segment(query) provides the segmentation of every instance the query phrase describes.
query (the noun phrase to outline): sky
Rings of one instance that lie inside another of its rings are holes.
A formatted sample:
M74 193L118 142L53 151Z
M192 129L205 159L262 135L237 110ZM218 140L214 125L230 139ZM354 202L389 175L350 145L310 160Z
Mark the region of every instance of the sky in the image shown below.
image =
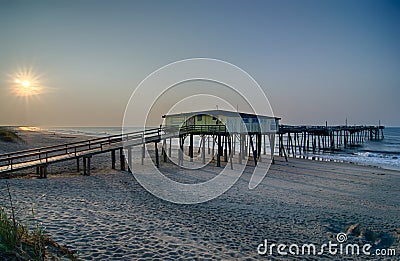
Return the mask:
M0 0L0 125L47 126L121 126L125 109L133 91L149 74L166 65L184 59L203 57L225 61L240 67L255 79L264 91L272 107L274 115L281 117L284 124L344 124L347 118L349 124L381 124L389 126L400 126L400 1L287 1L155 1L131 1L73 0L43 1ZM15 83L21 70L24 77L29 74L30 80L39 88L32 95L22 96L15 92L23 83ZM186 83L187 88L200 88Z

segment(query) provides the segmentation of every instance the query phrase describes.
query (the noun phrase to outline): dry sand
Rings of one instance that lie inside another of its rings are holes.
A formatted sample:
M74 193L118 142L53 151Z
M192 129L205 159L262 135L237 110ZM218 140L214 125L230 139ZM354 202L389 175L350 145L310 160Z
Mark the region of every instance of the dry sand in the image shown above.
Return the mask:
M337 233L348 232L348 243L371 244L374 248L394 248L397 252L397 257L388 257L387 260L399 260L400 221L400 172L342 163L312 161L301 159L289 159L289 163L279 159L270 169L267 176L255 190L248 190L248 183L254 167L248 166L240 179L229 191L217 198L205 203L193 205L178 205L161 200L145 190L130 173L110 170L109 155L94 156L92 176L82 176L73 173L74 163L50 167L50 173L70 173L70 175L52 175L47 179L9 179L19 217L28 220L30 208L34 203L35 218L40 220L48 233L60 244L65 244L78 251L81 260L153 260L198 259L249 260L255 259L272 260L327 259L344 260L374 260L378 257L344 255L298 256L261 256L257 254L257 246L266 239L271 243L296 244L300 245L312 243L318 246L330 241L335 242ZM190 183L207 179L219 172L220 168L210 166L198 171L180 171L173 164L163 163L160 167L175 179ZM0 180L0 203L7 205L6 180ZM50 136L42 134L41 138Z

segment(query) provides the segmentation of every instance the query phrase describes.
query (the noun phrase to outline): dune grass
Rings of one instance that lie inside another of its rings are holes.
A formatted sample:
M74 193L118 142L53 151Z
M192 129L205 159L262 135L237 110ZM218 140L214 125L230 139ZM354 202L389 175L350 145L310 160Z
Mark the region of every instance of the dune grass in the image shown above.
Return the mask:
M32 228L17 221L15 215L15 211L10 190L9 184L7 181L7 186L9 197L10 207L10 211L8 212L5 207L0 207L0 260L35 260L39 261L46 260L57 260L64 259L77 260L77 256L72 251L65 247L58 244L47 235L42 227L37 222ZM34 212L32 208L32 214L34 217Z
M23 139L16 134L15 131L8 129L10 128L4 127L0 127L0 141L9 142L23 142Z

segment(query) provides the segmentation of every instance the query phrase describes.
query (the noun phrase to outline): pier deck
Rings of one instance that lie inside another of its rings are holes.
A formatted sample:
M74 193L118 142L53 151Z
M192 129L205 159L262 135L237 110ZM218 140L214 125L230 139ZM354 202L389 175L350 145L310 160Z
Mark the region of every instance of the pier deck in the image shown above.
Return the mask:
M79 160L81 157L84 161L83 164L84 172L90 171L86 164L90 164L90 159L93 155L110 152L112 153L113 163L113 167L115 167L115 151L120 149L121 161L124 161L122 150L124 146L136 146L148 143L160 142L163 129L159 128L155 128L142 131L134 132L98 138L77 142L51 146L32 149L3 154L0 155L0 174L12 172L19 170L36 167L37 169L37 173L41 176L46 176L46 166L53 163L76 159L77 161L77 168L79 172ZM172 132L170 135L174 135ZM163 137L167 138L168 136Z
M179 138L182 151L185 137L190 135L189 155L193 159L193 134L213 136L213 145L217 138L217 166L220 166L220 156L224 156L224 160L228 162L228 151L230 159L235 152L235 134L229 134L224 126L208 128L203 127L183 129L162 127L92 139L78 142L19 151L11 153L0 154L0 175L30 168L36 168L36 173L41 177L47 177L47 165L68 160L76 160L78 173L80 169L80 159L83 159L83 175L90 175L90 162L93 155L111 152L112 168L115 169L116 161L116 151L119 151L119 157L121 170L125 170L125 157L123 149L127 149L129 162L132 147L139 146L143 147L149 143L155 143L156 165L159 165L157 144L163 141L163 150L166 149L166 139ZM286 157L291 156L296 157L311 151L328 150L333 151L356 146L368 140L379 140L384 138L383 132L384 126L296 126L280 125L277 133L278 141L279 155ZM250 155L251 149L255 159L261 155L262 136L267 134L258 133L254 144L250 133L248 139L240 137L241 151L238 162L245 156ZM275 145L275 135L270 142ZM265 153L266 140L264 136L264 155ZM205 139L201 145L205 147ZM203 155L206 151L203 147ZM144 149L141 156L144 157ZM221 137L226 137L222 141ZM171 153L171 147L168 152ZM210 147L207 152L210 153Z

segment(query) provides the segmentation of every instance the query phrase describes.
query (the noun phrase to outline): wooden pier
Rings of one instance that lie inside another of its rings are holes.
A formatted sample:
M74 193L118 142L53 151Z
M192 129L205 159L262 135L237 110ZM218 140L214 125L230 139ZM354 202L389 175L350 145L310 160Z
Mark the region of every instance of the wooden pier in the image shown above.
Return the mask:
M359 146L368 140L380 140L384 138L383 130L384 126L314 126L296 126L280 125L278 133L278 137L279 155L284 157L291 156L295 157L299 156L303 156L309 152L315 153L321 151L331 151L331 152Z
M110 153L112 161L112 168L115 169L117 158L115 153L119 153L119 158L121 170L125 170L125 156L123 152L124 144L129 144L129 146L136 146L148 143L156 143L160 142L163 129L159 128L148 129L148 130L97 138L84 141L69 143L60 145L50 146L20 151L0 155L0 174L8 173L31 168L36 168L36 174L43 178L47 177L47 167L51 164L59 162L76 160L76 164L77 172L80 172L81 165L80 163L82 160L83 175L90 175L91 159L94 155L105 153Z
M150 155L155 165L159 168L160 162L160 158L167 162L172 153L172 140L177 139L178 143L177 149L178 164L183 164L184 154L186 151L190 159L189 161L193 161L194 155L194 136L197 135L201 137L201 142L198 147L199 153L201 150L201 160L204 165L206 154L211 155L212 159L216 161L216 166L220 167L222 161L227 163L232 161L236 148L235 144L238 143L238 160L241 165L243 160L252 154L255 165L261 158L262 137L262 133L250 132L246 134L240 133L229 133L224 125L211 125L209 126L183 127L179 128L162 126L146 130L92 139L83 141L26 150L3 154L0 154L0 177L6 177L5 174L27 169L36 169L36 174L42 178L46 178L48 173L48 165L66 161L75 161L76 170L79 174L82 170L83 175L90 175L92 157L99 154L110 153L111 159L111 168L115 169L118 161L121 170L131 172L133 147L141 147L141 160L143 165L146 147L153 143L155 148L151 150L154 155ZM187 137L189 141L189 145L185 150L184 146ZM274 143L275 135L270 135L270 138ZM266 154L264 145L264 155ZM264 143L267 141L264 137Z
M183 164L183 158L185 138L189 138L188 154L189 161L193 161L194 155L193 135L199 135L201 140L197 150L201 155L201 163L205 164L206 151L216 162L216 166L221 166L221 160L232 165L232 159L236 153L238 163L242 165L242 161L252 155L255 165L261 160L262 148L264 148L263 155L266 155L268 142L272 154L266 158L274 162L275 146L279 149L279 156L284 156L287 161L288 156L299 157L320 151L335 151L358 146L368 140L380 140L384 138L383 132L384 126L296 126L280 125L276 133L263 133L255 131L246 133L229 133L224 125L205 125L201 126L187 126L179 128L171 127L162 127L98 138L77 142L20 151L0 155L0 177L8 173L35 167L38 177L46 178L48 173L48 166L57 162L70 161L76 161L76 169L78 173L82 170L84 175L90 175L91 160L94 155L106 153L111 153L111 168L115 170L117 160L122 171L127 170L131 172L132 160L132 147L141 146L141 158L142 164L145 157L145 145L154 143L154 156L150 156L155 164L159 168L160 153L165 162L171 155L172 139L178 139L178 164ZM158 152L161 143L161 153Z

